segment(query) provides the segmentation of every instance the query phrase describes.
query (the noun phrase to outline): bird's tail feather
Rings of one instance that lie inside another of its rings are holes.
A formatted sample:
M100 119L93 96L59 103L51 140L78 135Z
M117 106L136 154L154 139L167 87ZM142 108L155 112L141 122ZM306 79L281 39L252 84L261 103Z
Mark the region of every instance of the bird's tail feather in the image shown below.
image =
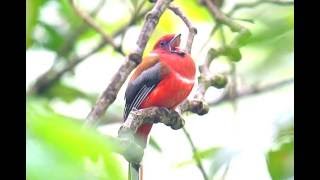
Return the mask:
M129 163L129 169L128 173L129 171L128 177L129 175L129 180L140 180L144 179L142 177L142 166L137 164Z

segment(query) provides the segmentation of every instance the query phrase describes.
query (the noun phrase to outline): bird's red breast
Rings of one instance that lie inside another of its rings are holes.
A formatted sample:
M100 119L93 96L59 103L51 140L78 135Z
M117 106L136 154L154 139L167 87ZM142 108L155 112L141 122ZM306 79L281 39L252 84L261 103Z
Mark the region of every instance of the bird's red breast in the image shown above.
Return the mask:
M174 50L163 48L161 43L166 39L171 40L174 36L168 35L163 37L163 41L159 40L154 49L149 56L146 56L138 66L131 77L126 93L126 107L125 118L130 110L136 105L138 109L150 107L164 107L173 109L188 97L194 85L196 71L194 62L188 53L178 53L181 52L177 47L173 47ZM142 124L137 131L137 135L142 138L144 145L147 141L148 135L152 127L152 124Z

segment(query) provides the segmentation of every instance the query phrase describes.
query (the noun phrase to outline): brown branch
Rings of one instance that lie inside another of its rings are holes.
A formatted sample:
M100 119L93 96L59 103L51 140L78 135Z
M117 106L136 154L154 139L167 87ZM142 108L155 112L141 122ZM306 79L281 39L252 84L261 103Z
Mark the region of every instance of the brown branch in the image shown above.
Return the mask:
M181 128L183 129L183 131L187 138L192 149L194 157L198 167L200 170L204 180L209 180L208 176L207 176L202 164L198 153L197 154L197 149L192 140L190 135L186 129L185 127Z
M275 82L262 86L258 86L256 85L246 89L238 90L236 96L233 98L242 98L247 97L252 95L256 95L260 93L262 93L276 89L292 83L294 82L294 79L286 79L288 80L284 80L276 82ZM218 99L210 102L208 104L211 106L216 106L224 102L232 100L228 93L226 93Z
M191 50L193 42L194 37L197 33L197 30L191 23L188 19L179 8L172 5L170 5L169 8L172 12L174 12L177 16L181 18L181 20L185 23L189 30L188 38L187 41L186 45L185 50L187 53L191 54Z
M77 14L79 16L91 27L103 37L104 41L105 41L113 47L114 49L115 50L123 55L124 55L124 53L115 43L112 37L105 33L105 31L100 27L97 24L90 15L80 10L76 5L74 1L75 0L69 0L74 10Z
M136 48L133 52L129 54L125 62L114 76L111 82L98 100L96 104L92 109L87 118L86 124L88 125L91 124L100 118L101 116L106 110L114 101L121 87L133 69L139 64L146 45L159 20L160 16L163 14L164 10L168 7L172 0L158 0L155 4L152 10L147 14L145 22L139 35Z
M151 107L149 108L141 109L130 112L128 117L126 121L124 122L120 128L119 133L120 134L125 134L129 131L133 133L137 131L138 127L144 123L152 123L150 124L158 123L162 123L170 127L175 130L182 128L184 125L184 121L180 115L175 111L171 109L164 108L158 107Z

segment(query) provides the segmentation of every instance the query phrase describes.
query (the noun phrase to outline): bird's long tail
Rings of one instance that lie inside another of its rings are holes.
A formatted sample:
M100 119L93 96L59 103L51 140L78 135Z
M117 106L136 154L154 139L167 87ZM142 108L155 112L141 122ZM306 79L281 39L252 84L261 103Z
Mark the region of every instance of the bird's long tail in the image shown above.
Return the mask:
M138 144L139 144L144 148L145 148L148 141L148 137L151 130L153 124L143 124L138 128L136 133L137 135L137 140ZM141 165L137 164L129 163L129 173L128 171L129 180L142 180L143 178L143 169Z
M142 172L142 166L138 164L130 163L129 164L129 173L128 171L129 180L141 180L143 179L142 174L143 170Z

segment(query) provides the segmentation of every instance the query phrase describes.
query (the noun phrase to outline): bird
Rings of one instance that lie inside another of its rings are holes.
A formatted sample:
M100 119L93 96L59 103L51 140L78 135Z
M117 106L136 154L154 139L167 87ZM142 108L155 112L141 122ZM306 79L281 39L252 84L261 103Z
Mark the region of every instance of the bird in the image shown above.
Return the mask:
M151 51L147 56L143 57L141 63L136 68L129 80L125 93L124 121L126 120L130 112L134 110L147 108L150 107L161 107L170 109L174 109L188 97L193 88L195 81L195 75L196 71L195 64L190 54L180 49L181 34L167 34L163 36L156 42ZM153 125L149 123L143 123L137 130L135 136L139 145L144 148L146 148L149 134ZM140 165L129 163L129 179L141 180L142 167Z

